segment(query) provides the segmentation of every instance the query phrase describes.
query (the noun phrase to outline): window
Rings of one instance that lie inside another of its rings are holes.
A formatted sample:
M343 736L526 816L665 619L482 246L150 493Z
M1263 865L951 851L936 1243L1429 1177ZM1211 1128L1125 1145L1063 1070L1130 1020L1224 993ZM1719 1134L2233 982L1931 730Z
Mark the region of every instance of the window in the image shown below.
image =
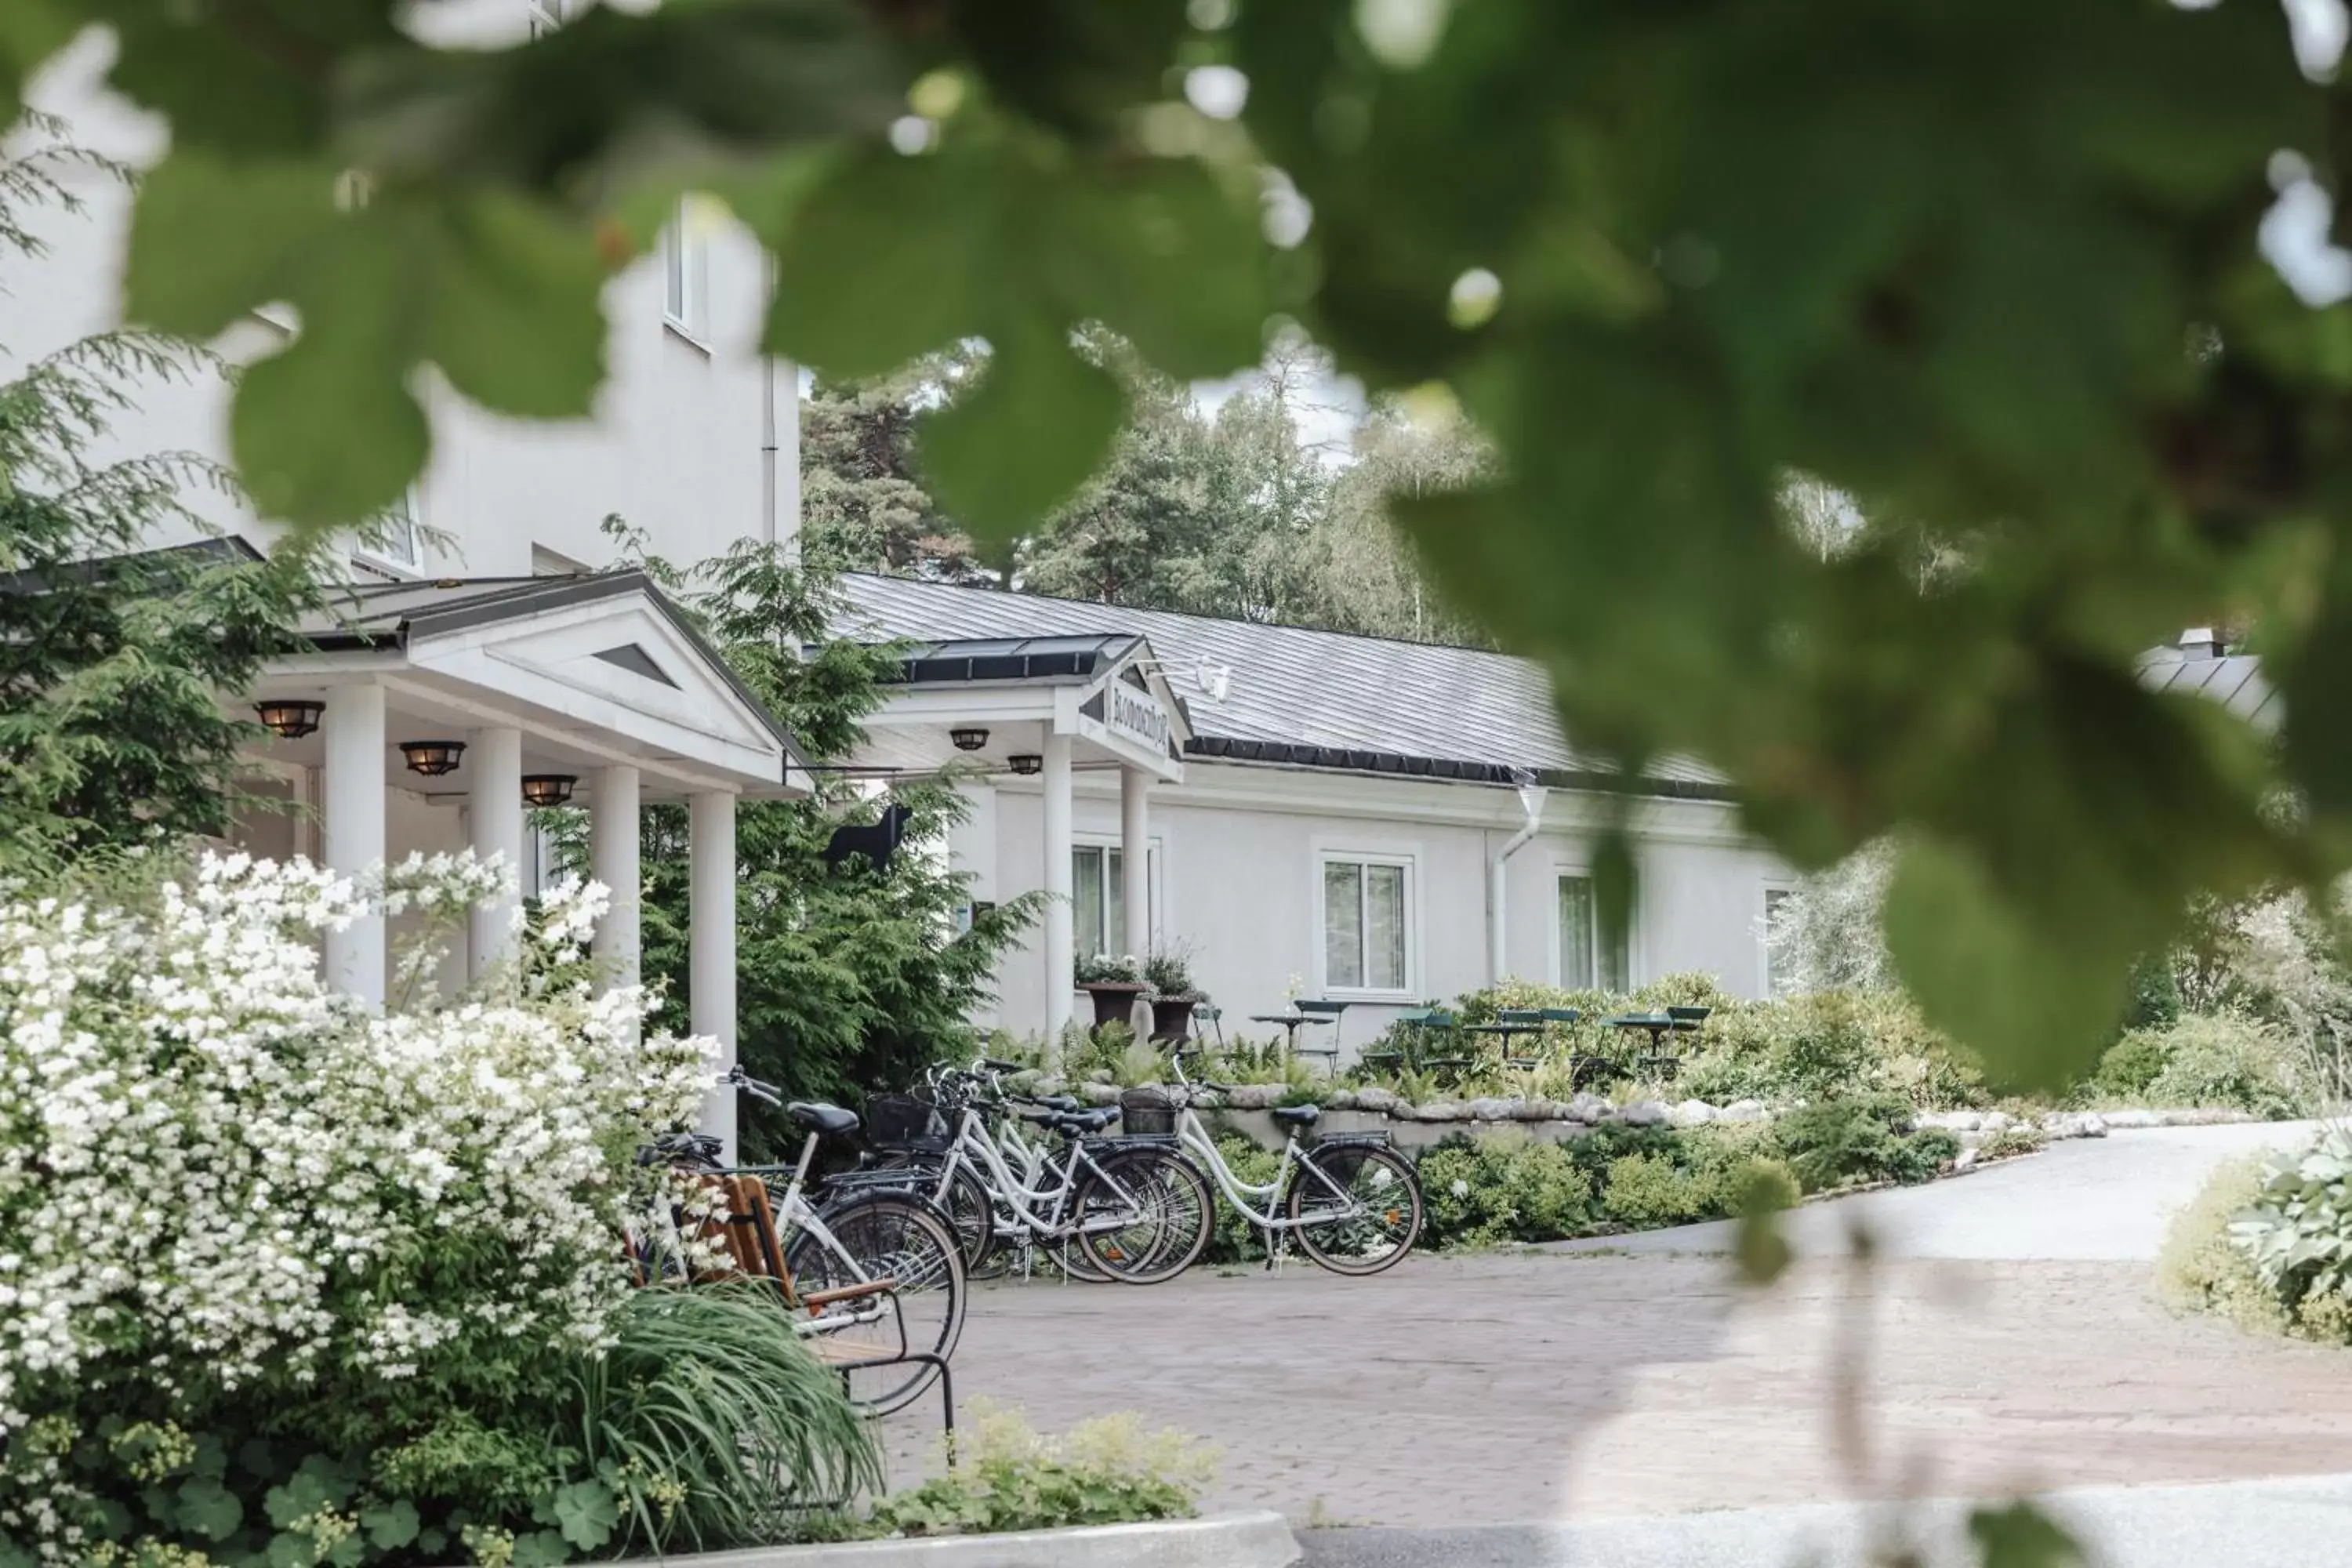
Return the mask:
M421 500L417 489L411 485L399 501L360 533L359 552L373 562L409 572L422 567Z
M1783 887L1767 887L1763 892L1759 938L1764 995L1769 996L1782 994L1786 987L1784 977L1775 973L1772 960L1773 935L1786 902L1791 897L1793 889Z
M1330 989L1406 993L1409 989L1409 861L1328 856L1322 861L1322 929L1325 986Z
M545 36L562 25L566 18L569 0L525 0L529 19L530 38L535 40Z
M666 278L665 313L667 323L698 342L706 332L705 300L707 276L707 245L689 197L679 200L664 244Z
M1074 946L1079 955L1103 954L1144 956L1150 933L1141 943L1130 944L1126 928L1123 853L1119 848L1101 846L1079 846L1073 848Z
M1638 895L1625 929L1610 940L1602 931L1595 882L1588 873L1563 874L1559 880L1559 984L1566 989L1595 989L1621 993L1631 990L1630 941L1633 920L1638 917Z

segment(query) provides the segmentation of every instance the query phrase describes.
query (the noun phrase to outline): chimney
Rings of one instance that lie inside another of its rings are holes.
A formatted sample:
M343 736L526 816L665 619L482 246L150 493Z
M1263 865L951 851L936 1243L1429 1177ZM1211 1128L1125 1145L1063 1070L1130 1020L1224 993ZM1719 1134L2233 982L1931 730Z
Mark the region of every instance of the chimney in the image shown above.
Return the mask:
M2188 628L2180 637L2178 645L2185 658L2191 660L2212 659L2223 657L2225 646L2217 628L2210 626Z

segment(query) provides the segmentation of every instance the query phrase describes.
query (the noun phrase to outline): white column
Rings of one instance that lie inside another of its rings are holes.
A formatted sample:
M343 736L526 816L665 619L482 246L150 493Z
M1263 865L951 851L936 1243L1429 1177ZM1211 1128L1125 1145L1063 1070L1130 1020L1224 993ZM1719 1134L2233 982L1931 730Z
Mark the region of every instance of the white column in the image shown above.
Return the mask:
M591 877L610 889L610 910L593 935L592 952L604 965L612 986L636 984L640 976L639 896L639 770L634 766L618 764L601 768L593 774L590 826Z
M1075 992L1072 885L1072 807L1071 741L1066 734L1047 733L1042 749L1044 891L1048 895L1044 917L1045 1035L1049 1049L1055 1047L1071 1019Z
M525 812L521 795L522 739L520 730L501 727L478 730L470 737L465 761L469 781L468 809L470 847L478 858L501 858L509 876L519 879L523 862ZM514 918L520 903L514 899L499 899L478 904L471 912L468 953L469 974L478 979L511 950Z
M715 1066L722 1074L736 1064L737 1057L735 795L727 791L696 793L690 799L690 913L689 994L691 1032L717 1039L720 1048ZM738 1091L719 1087L705 1102L700 1128L722 1139L726 1163L733 1163L737 1144Z
M1149 802L1150 774L1133 765L1121 767L1121 846L1124 916L1127 951L1146 957L1154 946L1150 920L1149 836Z
M331 689L320 721L323 750L321 858L329 870L352 877L384 861L386 851L386 708L384 689L373 684ZM382 916L372 914L354 921L346 930L324 933L327 984L381 1012L386 994L385 928Z

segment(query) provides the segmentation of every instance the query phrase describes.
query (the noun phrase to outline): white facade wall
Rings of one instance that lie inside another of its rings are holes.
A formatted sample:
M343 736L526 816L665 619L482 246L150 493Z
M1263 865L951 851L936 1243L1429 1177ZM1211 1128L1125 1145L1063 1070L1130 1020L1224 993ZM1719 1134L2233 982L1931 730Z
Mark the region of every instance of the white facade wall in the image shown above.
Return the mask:
M434 454L415 494L417 521L447 542L392 575L520 576L540 569L610 564L615 552L599 528L614 512L645 531L656 552L680 564L708 559L743 537L791 539L798 502L797 372L755 353L766 296L765 258L755 240L722 216L697 207L689 223L700 298L687 322L670 321L662 247L614 277L604 292L608 376L592 418L565 423L519 422L485 414L429 377L417 388L432 413ZM0 259L0 378L81 338L120 324L121 260L131 212L129 191L93 174L76 180L87 210L29 214L50 253L38 260ZM70 122L72 141L140 167L155 161L167 142L163 124L98 88L111 46L93 32L37 82L33 101ZM138 409L117 416L105 457L186 449L226 460L229 391L217 375L145 387L137 392ZM436 31L478 43L520 37L530 12L525 0L467 0L463 5L433 7ZM290 312L269 309L250 317L212 346L234 363L269 353L299 327ZM276 529L224 496L190 496L208 520L267 546ZM383 574L387 563L363 556L361 573ZM770 471L775 476L772 509L764 499Z
M1159 941L1190 943L1196 982L1223 1008L1225 1034L1267 1035L1248 1015L1280 1011L1287 995L1365 997L1344 1016L1341 1045L1350 1058L1403 1008L1453 998L1488 983L1487 861L1526 820L1513 790L1189 761L1185 784L1153 788L1150 829L1160 873L1152 892ZM1737 995L1760 995L1765 986L1760 922L1765 889L1789 881L1787 868L1740 834L1732 806L1708 802L1654 802L1640 813L1638 906L1629 957L1635 984L1665 973L1703 970ZM1324 853L1347 851L1409 859L1408 984L1404 993L1380 997L1334 989L1326 977L1319 907ZM1554 791L1546 805L1545 828L1506 864L1508 973L1549 984L1559 981L1558 877L1589 868L1599 805L1590 798ZM1032 781L1004 779L966 789L976 812L950 841L958 868L976 874L974 898L999 902L1042 885L1042 795ZM1035 935L1000 964L997 1023L1024 1036L1042 1028L1046 982ZM1076 843L1117 845L1119 827L1116 773L1080 773L1073 810Z

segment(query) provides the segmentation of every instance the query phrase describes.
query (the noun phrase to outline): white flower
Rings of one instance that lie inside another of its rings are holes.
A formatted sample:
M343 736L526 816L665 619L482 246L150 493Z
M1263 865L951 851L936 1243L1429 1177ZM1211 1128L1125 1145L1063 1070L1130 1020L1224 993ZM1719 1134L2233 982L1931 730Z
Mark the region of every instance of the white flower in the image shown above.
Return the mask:
M1465 1198L1469 1195L1470 1188L1466 1179L1457 1178L1452 1182L1449 1189L1451 1195L1456 1198Z
M202 1379L238 1385L357 1365L386 1380L416 1376L478 1322L501 1336L596 1346L627 1284L615 1239L641 1209L611 1151L693 1118L709 1072L709 1042L641 1037L642 992L533 984L519 973L506 991L423 1009L375 1017L324 986L315 955L319 932L406 902L451 919L482 898L512 895L505 868L465 855L411 859L355 879L240 855L204 858L188 881L161 886L152 908L112 910L0 889L0 1450L30 1418L92 1379L131 1378L166 1394ZM415 1263L449 1237L488 1238L518 1262L506 1277L458 1300ZM574 956L606 904L602 888L561 889L521 966ZM0 1530L68 1558L48 1525L0 1520ZM149 1351L137 1369L107 1359L135 1320Z

